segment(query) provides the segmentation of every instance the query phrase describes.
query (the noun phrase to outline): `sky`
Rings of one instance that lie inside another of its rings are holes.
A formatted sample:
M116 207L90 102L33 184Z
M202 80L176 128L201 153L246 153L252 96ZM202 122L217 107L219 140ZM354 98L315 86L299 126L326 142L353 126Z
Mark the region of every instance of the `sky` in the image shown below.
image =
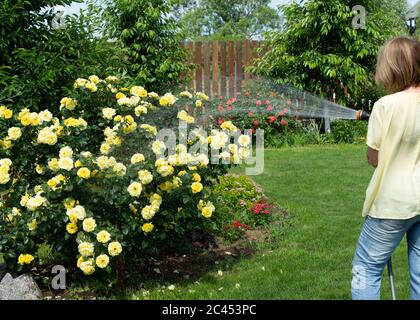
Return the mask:
M69 7L65 7L65 13L68 14L75 13L79 12L80 8L85 8L85 6L82 2L82 4L78 3L75 3ZM285 4L291 1L289 0L272 0L271 4L273 7L277 7L277 5L281 4ZM418 0L408 0L409 4L410 4L410 8L416 4Z

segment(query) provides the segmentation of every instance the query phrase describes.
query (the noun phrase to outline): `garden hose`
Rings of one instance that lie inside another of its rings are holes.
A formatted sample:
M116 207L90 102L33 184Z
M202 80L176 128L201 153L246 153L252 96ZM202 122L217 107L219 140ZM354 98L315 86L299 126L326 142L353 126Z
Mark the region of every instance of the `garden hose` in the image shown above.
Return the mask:
M370 114L365 111L361 110L358 110L356 113L356 120L368 121L370 117Z

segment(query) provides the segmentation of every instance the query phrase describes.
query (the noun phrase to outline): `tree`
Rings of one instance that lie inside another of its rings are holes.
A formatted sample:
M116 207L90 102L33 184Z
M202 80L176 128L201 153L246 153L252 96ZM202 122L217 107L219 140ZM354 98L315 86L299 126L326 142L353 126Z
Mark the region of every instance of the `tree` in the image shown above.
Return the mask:
M59 102L68 88L72 86L75 76L86 77L94 73L106 72L108 67L114 65L116 70L121 63L115 59L115 47L104 39L96 37L96 22L92 19L93 7L86 14L82 13L78 16L67 16L64 25L59 28L53 27L56 13L52 8L53 6L70 4L72 0L28 1L23 0L15 1L5 0L0 5L0 32L2 40L0 44L0 105L5 104L14 109L21 109L27 107L33 111L37 111L45 108L58 108Z
M263 58L258 61L254 70L262 75L274 78L282 83L286 83L322 96L331 99L334 92L339 102L354 105L361 97L374 100L378 93L374 90L373 75L378 49L387 38L403 32L405 24L405 17L401 16L397 6L390 0L383 1L375 0L362 1L368 14L365 28L359 29L353 28L352 23L357 13L352 11L353 6L360 3L361 1L332 0L328 1L316 0L309 0L303 4L294 1L290 4L282 7L286 19L284 32L272 32L268 38L267 45L270 50ZM393 20L389 29L385 27Z
M185 0L177 0L183 3L188 8L182 19L188 38L194 39L202 37L225 38L262 38L264 31L275 30L280 27L280 19L277 11L269 6L271 0L233 0L229 1L209 0L202 0L198 2Z
M187 63L187 52L180 45L184 38L178 21L170 14L173 7L171 0L103 0L105 7L103 14L105 21L105 29L109 36L118 40L118 42L126 51L129 64L128 73L135 78L137 82L151 90L156 90L171 86L178 83L181 75L190 69Z

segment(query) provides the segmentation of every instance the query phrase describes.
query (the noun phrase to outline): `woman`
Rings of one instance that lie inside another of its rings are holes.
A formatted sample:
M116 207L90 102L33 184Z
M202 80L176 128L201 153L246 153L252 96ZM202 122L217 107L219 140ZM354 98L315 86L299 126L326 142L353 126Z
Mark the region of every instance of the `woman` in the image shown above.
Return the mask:
M392 94L382 98L374 105L369 123L367 141L368 148L367 155L369 164L376 168L366 193L363 214L366 218L355 253L353 264L352 297L356 299L375 300L380 298L381 279L384 269L394 250L406 234L408 243L408 252L410 275L410 299L420 299L420 42L409 38L397 38L388 42L381 48L378 58L375 80L378 85L382 86Z

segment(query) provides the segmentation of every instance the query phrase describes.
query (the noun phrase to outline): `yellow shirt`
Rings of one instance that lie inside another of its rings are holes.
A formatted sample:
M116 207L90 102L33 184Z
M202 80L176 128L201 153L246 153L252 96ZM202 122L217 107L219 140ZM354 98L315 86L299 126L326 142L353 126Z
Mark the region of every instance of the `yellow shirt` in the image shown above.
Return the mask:
M409 219L420 214L420 93L410 92L400 92L382 98L374 105L369 122L367 140L367 145L373 149L379 150L379 162L366 192L366 197L363 210L363 216L369 215L376 218L389 219Z

